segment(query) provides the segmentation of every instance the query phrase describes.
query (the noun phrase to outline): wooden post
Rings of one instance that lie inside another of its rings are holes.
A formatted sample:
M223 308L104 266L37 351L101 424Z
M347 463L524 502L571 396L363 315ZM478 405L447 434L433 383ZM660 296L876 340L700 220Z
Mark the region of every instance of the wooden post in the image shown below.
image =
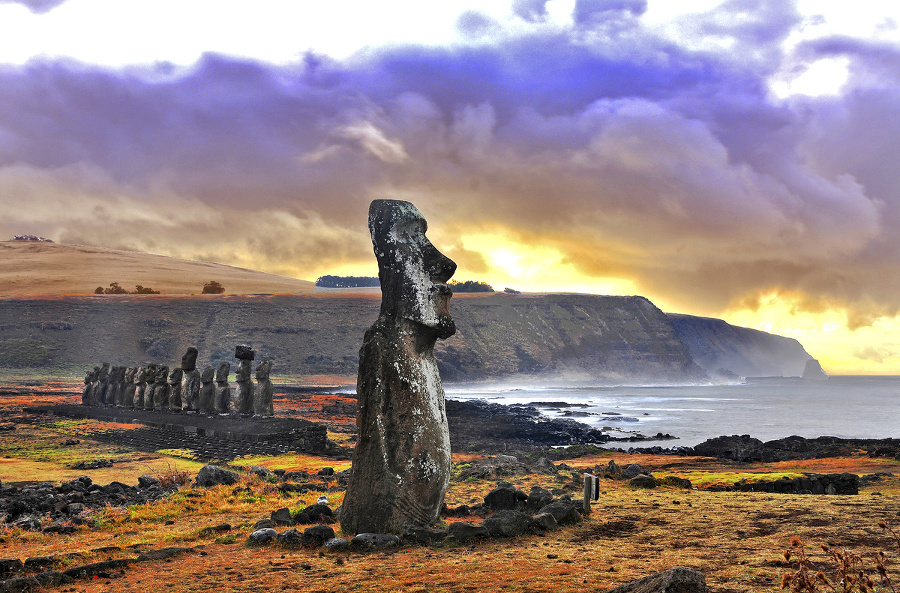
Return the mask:
M583 492L584 498L583 503L585 516L591 513L591 501L593 490L592 475L588 473L583 474L584 486Z

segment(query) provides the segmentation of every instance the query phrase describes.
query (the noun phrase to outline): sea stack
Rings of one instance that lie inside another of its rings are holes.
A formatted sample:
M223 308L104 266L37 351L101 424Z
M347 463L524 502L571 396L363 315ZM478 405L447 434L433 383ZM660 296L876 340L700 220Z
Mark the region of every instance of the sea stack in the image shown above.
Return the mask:
M433 350L436 341L455 334L455 326L449 312L449 301L453 291L446 284L456 270L456 264L437 250L426 237L427 223L415 206L406 201L374 200L370 206L368 223L378 264L382 293L381 312L375 324L367 331L361 348L357 389L358 397L357 425L359 437L354 453L351 478L341 510L341 526L345 533L400 533L409 528L428 526L436 521L449 483L450 471L450 444L443 389Z
M828 379L829 377L825 371L822 368L817 359L809 359L806 364L802 376L803 380L815 380L819 381Z

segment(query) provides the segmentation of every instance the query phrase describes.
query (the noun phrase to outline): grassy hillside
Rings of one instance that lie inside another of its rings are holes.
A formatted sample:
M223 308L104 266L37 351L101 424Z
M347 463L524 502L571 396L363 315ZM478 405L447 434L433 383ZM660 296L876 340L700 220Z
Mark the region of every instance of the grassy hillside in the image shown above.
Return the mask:
M0 298L36 295L74 295L93 294L97 287L108 287L110 283L117 282L128 291L134 291L137 284L170 295L200 294L205 283L215 281L221 283L228 294L285 293L300 293L311 292L315 286L311 282L215 263L191 261L144 253L46 242L4 241L0 243Z

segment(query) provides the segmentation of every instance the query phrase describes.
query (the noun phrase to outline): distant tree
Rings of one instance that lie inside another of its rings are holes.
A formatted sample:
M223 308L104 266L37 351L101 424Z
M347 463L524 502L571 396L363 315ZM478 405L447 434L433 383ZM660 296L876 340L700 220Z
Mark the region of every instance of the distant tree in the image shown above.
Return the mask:
M470 293L475 292L495 292L492 286L486 283L477 281L469 280L460 282L453 280L449 283L454 292L462 293L466 292Z
M94 293L97 294L104 294L104 288L101 286L99 286L95 289Z
M330 275L326 275L318 278L316 282L316 287L334 288L376 287L380 286L380 280L376 277L339 276Z
M127 290L120 286L118 282L112 282L104 291L105 294L127 294Z
M226 291L223 285L217 281L213 280L213 281L208 282L204 285L202 290L202 294L222 294Z
M511 294L520 294L522 293L518 290L511 288L508 287L504 288L504 293Z
M134 294L160 294L160 291L154 290L149 287L144 287L141 285L136 285L135 289Z

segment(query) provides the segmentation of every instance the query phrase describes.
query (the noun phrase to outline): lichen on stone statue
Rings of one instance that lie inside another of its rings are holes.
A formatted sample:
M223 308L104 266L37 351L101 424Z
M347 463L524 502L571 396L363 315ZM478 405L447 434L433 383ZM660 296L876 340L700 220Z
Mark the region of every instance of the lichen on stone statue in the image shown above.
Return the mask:
M182 387L182 402L184 411L195 411L197 408L201 383L200 382L200 372L196 370L196 362L198 354L197 348L193 347L189 347L182 358L181 368L183 372Z
M378 264L382 295L381 311L378 320L366 333L360 353L357 426L359 437L354 454L351 478L341 510L341 526L345 533L398 533L412 527L423 527L436 522L449 483L450 471L450 444L443 389L433 351L435 341L455 334L455 326L448 310L452 291L446 284L456 270L456 264L437 250L426 237L427 222L410 202L376 199L369 208L369 227Z

